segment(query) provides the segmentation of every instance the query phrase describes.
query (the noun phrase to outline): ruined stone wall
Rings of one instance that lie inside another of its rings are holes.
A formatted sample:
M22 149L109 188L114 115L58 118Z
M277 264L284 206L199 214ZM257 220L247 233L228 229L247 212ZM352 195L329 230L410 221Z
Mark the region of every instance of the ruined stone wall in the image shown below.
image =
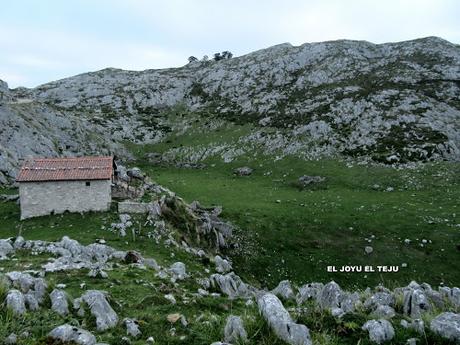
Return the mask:
M52 213L62 213L66 211L72 212L99 211L107 210L110 206L111 198L111 180L98 180L86 181L82 181L62 181L40 182L26 182L20 183L19 190L21 210L21 219L45 215ZM88 187L85 182L91 182Z

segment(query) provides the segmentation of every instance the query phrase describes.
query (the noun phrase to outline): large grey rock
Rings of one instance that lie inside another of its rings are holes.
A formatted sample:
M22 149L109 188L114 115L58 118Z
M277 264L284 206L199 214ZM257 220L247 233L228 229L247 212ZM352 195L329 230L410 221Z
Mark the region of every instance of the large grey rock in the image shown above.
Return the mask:
M395 300L395 299L392 293L384 291L379 291L374 294L368 298L366 300L364 303L364 307L371 309L374 309L382 305L387 306L394 306Z
M317 300L320 307L324 309L340 307L340 302L343 292L338 284L333 281L331 281L324 286L320 294L317 296Z
M447 298L454 306L459 307L460 307L460 288L456 287L451 288L447 287L440 287L439 290L441 296Z
M224 330L224 340L229 343L246 342L247 340L247 333L244 327L242 320L239 316L230 315L227 319L226 324Z
M14 249L12 245L9 241L5 240L0 240L0 260L2 260L6 259L8 255L14 252Z
M171 274L173 279L176 280L182 280L188 277L187 273L186 272L186 267L184 263L180 262L175 262L177 263L173 263L169 269L169 271Z
M254 296L255 289L242 281L240 277L233 272L224 275L216 274L211 275L210 279L210 283L211 287L218 288L222 292L232 299L237 298L249 298Z
M25 298L21 291L13 289L8 292L6 299L6 304L7 308L11 310L14 314L19 315L23 315L26 311Z
M81 298L89 307L92 314L96 319L96 325L98 331L104 331L108 329L116 326L118 322L118 317L117 315L108 302L106 298L106 294L104 292L96 290L88 290Z
M230 263L225 259L222 258L218 255L216 255L214 259L215 264L217 273L221 273L224 274L229 272L232 271L232 267Z
M141 333L138 322L134 319L127 318L123 320L126 327L127 333L130 336L134 337L138 337Z
M430 324L430 329L434 332L438 334L442 337L456 342L460 342L460 314L456 314L451 312L444 312L432 320Z
M371 313L372 317L379 319L389 319L393 318L396 314L395 310L390 306L386 305L378 305L376 309Z
M126 172L129 177L137 179L141 179L141 181L144 177L140 168L134 167L132 168L127 170Z
M317 300L322 291L324 287L324 284L320 283L310 283L304 285L300 287L296 296L296 300L298 304L301 304L306 301L312 299Z
M270 292L281 298L286 300L289 299L294 298L294 293L293 289L289 280L284 280L279 283L277 287Z
M236 175L241 176L248 176L252 174L253 170L252 168L248 167L241 167L234 169L233 173Z
M343 313L348 313L353 312L358 304L360 305L361 304L360 297L359 293L356 292L352 293L344 292L340 297L340 308L345 312Z
M8 85L5 81L1 80L0 81L0 104L4 102L6 102L10 100L10 92L8 86Z
M325 181L325 178L320 176L312 176L304 175L300 177L299 176L298 182L300 186L305 187L306 187L313 184L317 184Z
M15 250L20 249L21 249L25 246L26 242L24 238L22 236L18 236L15 240L13 246Z
M55 289L50 293L51 305L51 309L60 315L63 316L67 315L69 313L68 296L63 290Z
M42 303L46 293L47 285L43 278L38 278L32 277L29 273L25 273L16 271L6 273L6 277L10 280L10 285L20 290L21 292L29 294L34 296L38 303Z
M34 294L32 294L34 293L29 291L29 292L24 295L24 297L27 309L33 311L35 311L39 309L39 303Z
M370 340L375 343L380 344L385 343L383 342L389 341L393 338L395 334L394 329L392 325L389 321L382 319L377 320L372 320L368 321L363 325L362 329L368 331Z
M431 304L424 290L417 284L414 282L404 289L403 296L403 307L404 313L412 318L420 318L423 313L432 309Z
M80 328L76 327L66 324L64 324L55 328L50 332L48 336L53 339L67 343L68 342L72 342L79 345L96 345L96 339L94 335L87 331Z
M279 299L274 294L266 293L258 296L257 300L259 311L277 336L288 344L295 345L310 345L312 344L308 328L305 325L297 324L293 321Z

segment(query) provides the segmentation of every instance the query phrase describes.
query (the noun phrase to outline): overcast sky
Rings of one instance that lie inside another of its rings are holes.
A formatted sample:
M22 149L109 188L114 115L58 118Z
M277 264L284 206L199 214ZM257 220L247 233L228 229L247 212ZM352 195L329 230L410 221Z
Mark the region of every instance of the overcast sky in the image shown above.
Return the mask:
M304 43L347 38L371 41L377 43L405 40L428 36L439 36L455 43L460 44L460 1L456 0L302 0L229 0L225 1L213 0L26 0L2 1L0 15L0 79L7 81L11 87L22 86L32 87L46 82L89 71L112 67L135 70L182 66L190 55L200 57L228 49L236 55L241 55L276 44L287 42L297 45Z

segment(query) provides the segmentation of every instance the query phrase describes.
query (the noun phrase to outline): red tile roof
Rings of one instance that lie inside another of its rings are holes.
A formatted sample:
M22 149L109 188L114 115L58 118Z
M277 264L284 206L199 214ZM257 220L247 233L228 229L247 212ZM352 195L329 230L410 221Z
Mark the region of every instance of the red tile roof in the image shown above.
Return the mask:
M17 177L17 182L52 181L75 180L104 180L111 179L113 172L113 157L80 157L58 158L36 158L26 161L23 165Z

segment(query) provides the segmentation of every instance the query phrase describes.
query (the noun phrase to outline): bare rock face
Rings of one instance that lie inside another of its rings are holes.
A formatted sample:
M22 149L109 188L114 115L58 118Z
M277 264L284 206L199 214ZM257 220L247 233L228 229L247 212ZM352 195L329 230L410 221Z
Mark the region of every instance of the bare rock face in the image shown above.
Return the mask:
M404 302L403 300L404 306L403 304L404 313L412 318L420 318L422 314L427 311L431 310L431 304L425 292L420 285L415 282L411 282L404 290L403 294Z
M21 291L20 291L13 289L8 292L6 299L6 304L7 308L11 310L14 314L19 315L23 315L26 311L25 298Z
M312 344L308 328L305 325L297 324L293 321L281 302L276 296L270 293L266 293L260 295L257 299L259 310L262 315L277 336L288 344L295 345L310 345Z
M123 320L123 321L126 327L127 333L129 335L133 337L138 337L141 333L138 322L134 319L127 318Z
M341 297L343 293L339 285L335 282L331 281L323 287L321 293L317 296L318 300L318 304L324 309L331 308L335 308L340 306Z
M232 266L228 260L224 259L218 255L216 255L214 259L216 270L218 273L222 273L224 274L229 272L232 271Z
M394 306L395 300L395 299L392 293L384 291L379 291L374 294L368 298L366 300L364 303L364 307L371 309L375 309L379 307L380 306Z
M6 102L10 100L11 98L10 89L9 91L8 85L5 81L1 80L0 81L0 104Z
M460 314L456 314L451 312L446 312L439 315L431 321L430 325L430 329L444 338L457 342L460 342Z
M230 315L227 319L225 328L224 329L224 338L225 342L231 343L246 342L247 340L247 333L244 327L242 320L239 316Z
M378 320L372 320L368 321L363 325L362 329L368 331L370 340L375 343L380 344L390 340L394 337L395 333L393 327L389 321L382 319Z
M173 263L169 269L170 274L171 274L174 281L177 280L182 280L188 277L188 275L186 272L186 267L184 263L180 262L175 262L177 263Z
M130 156L122 145L113 140L105 129L101 125L87 121L84 117L67 110L58 110L52 106L36 102L32 99L22 102L8 100L2 104L2 93L0 90L0 127L3 131L0 137L0 184L8 184L14 181L20 165L20 161L29 157L55 157L59 155L70 156L75 156L79 154L106 155L119 150L121 158Z
M225 275L217 274L213 274L210 278L210 282L211 286L218 289L232 299L237 298L249 298L255 295L255 289L249 285L243 282L240 277L232 272Z
M334 155L363 156L388 164L445 158L458 161L460 154L460 113L458 102L460 71L460 47L434 36L411 41L381 44L359 41L344 40L306 44L295 46L283 44L224 61L198 62L181 68L135 72L109 68L48 83L33 89L8 90L6 83L0 81L0 128L6 129L0 139L0 182L11 181L17 172L19 161L29 155L52 156L82 153L105 154L111 152L127 155L121 143L125 140L141 143L158 143L167 136L167 130L176 126L165 119L153 119L163 110L182 105L190 112L211 110L221 118L236 117L246 123L257 113L260 127L241 137L237 144L220 147L210 146L195 152L187 147L172 149L162 154L162 158L174 160L181 152L191 158L187 164L196 165L209 152L229 162L253 147L259 147L264 154L295 155L302 158L314 158ZM276 129L271 133L265 133L266 124ZM186 126L176 129L181 133Z
M393 318L396 314L395 310L391 307L387 305L379 305L373 312L371 315L376 318L383 319L389 319Z
M104 331L108 329L116 326L118 322L118 316L107 301L105 293L101 291L95 290L89 290L81 297L84 302L88 305L92 314L96 319L96 324L98 331Z
M318 297L323 289L324 288L324 284L320 283L309 283L300 287L296 296L296 300L298 304L301 304L306 301L312 299L317 301Z
M285 281L281 281L275 289L270 292L273 293L273 294L285 300L291 299L294 298L294 293L293 289L289 280L283 280Z
M51 309L60 315L63 316L67 315L69 312L68 296L67 295L63 290L55 289L50 293L51 305Z
M62 342L67 343L71 342L80 345L96 345L96 337L89 332L80 328L74 327L67 324L59 326L54 329L50 332L48 336L54 340L57 340Z
M0 261L3 260L7 259L7 255L8 255L14 252L14 249L10 242L6 240L0 240Z
M460 288L456 287L451 288L447 287L441 287L440 290L441 295L445 296L454 306L459 307L460 307Z

